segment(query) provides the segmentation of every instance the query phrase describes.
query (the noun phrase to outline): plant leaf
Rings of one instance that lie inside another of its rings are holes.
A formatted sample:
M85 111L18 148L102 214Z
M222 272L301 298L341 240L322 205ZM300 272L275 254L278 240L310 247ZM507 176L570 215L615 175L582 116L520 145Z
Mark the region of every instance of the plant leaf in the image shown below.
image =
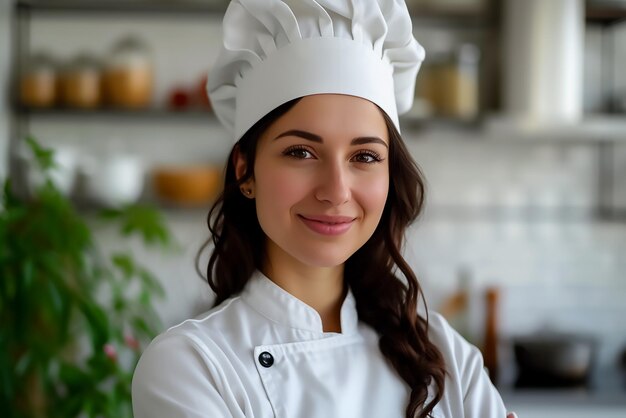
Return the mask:
M111 259L113 263L122 273L126 279L127 279L133 276L135 272L135 267L133 259L127 254L115 253L117 254L112 255Z
M54 167L54 150L45 148L38 143L33 136L29 136L26 138L26 142L29 146L31 150L40 169L41 169L45 172Z

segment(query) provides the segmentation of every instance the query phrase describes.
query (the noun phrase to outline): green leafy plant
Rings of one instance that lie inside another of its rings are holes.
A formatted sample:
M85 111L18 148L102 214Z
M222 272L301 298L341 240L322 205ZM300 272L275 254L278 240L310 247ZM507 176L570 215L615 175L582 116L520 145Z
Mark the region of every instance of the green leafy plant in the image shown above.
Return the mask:
M10 180L5 181L0 207L0 402L3 417L132 417L130 394L132 374L142 347L156 334L161 325L153 306L153 297L163 297L163 289L150 271L138 264L128 252L102 253L94 242L89 220L75 209L71 201L59 192L47 174L54 165L54 151L42 147L30 137L28 142L38 165L46 176L46 182L29 199L17 198ZM146 206L130 205L117 209L106 210L96 220L118 227L121 235L129 239L136 235L147 245L169 249L173 248L170 234L157 210Z

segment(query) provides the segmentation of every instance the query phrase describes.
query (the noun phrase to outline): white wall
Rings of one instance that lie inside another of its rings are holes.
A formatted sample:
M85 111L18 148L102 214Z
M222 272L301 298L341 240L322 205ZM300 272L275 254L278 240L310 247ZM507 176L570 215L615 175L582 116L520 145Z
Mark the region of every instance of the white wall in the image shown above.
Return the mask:
M409 147L429 181L429 206L423 219L412 228L406 254L420 276L433 307L459 288L458 271L462 266L470 270L478 313L466 336L481 343L483 298L481 293L488 286L498 286L501 291L499 323L503 338L544 329L595 335L602 340L601 363L607 367L615 363L618 349L626 347L626 324L622 320L626 315L626 222L595 222L584 217L595 204L597 147L591 144L559 145L536 142L486 141L474 138L468 133L449 134L437 133L408 139ZM500 207L498 211L487 217L480 217L479 205ZM463 206L461 216L446 216L448 206ZM626 143L616 146L622 153L626 151ZM527 217L534 210L538 218ZM568 214L579 217L567 218Z

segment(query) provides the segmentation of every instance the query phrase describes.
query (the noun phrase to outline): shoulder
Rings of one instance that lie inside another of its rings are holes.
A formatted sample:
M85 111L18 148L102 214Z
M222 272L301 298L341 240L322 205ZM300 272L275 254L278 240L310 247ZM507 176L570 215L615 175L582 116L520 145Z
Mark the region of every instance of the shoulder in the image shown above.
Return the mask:
M172 340L184 340L190 345L204 345L204 342L208 341L234 338L249 328L251 323L254 323L258 314L249 307L243 300L239 294L224 301L219 305L193 318L187 319L176 325L172 326L155 338L147 349L165 344Z
M463 338L448 322L443 316L435 312L430 312L428 319L429 325L429 338L437 347L443 355L447 370L446 387L444 397L444 403L451 412L445 416L453 416L501 418L506 416L506 410L498 392L491 382L485 370L482 355L479 349Z
M201 348L205 349L208 342L236 338L235 334L239 335L246 330L258 315L242 299L239 294L226 300L219 305L193 318L187 319L169 328L154 338L143 354L153 351L162 351L164 347L172 345L184 345L190 348Z
M182 368L193 367L199 362L212 364L210 357L216 350L214 342L227 328L226 324L232 315L232 311L237 309L238 297L234 297L193 319L188 319L168 329L153 339L143 352L135 372L135 378L144 371L155 370L163 371L172 367Z
M245 308L237 296L226 301L217 307L193 319L188 319L157 336L143 352L133 374L132 387L133 406L137 417L181 416L178 407L182 405L203 405L204 411L221 411L226 407L222 398L232 392L233 388L229 385L234 373L228 366L230 359L228 351L229 344L234 337L228 334L235 332L228 324ZM204 415L200 413L188 416L197 417ZM157 404L162 411L155 413ZM226 416L216 412L216 416Z
M428 317L429 337L434 343L441 346L440 348L453 351L457 351L467 349L468 346L476 348L472 345L452 327L444 316L435 311L429 311Z
M183 368L192 368L202 365L206 370L224 363L226 352L234 342L238 341L254 321L255 314L241 299L239 295L225 301L218 306L194 318L188 319L168 329L153 339L143 352L134 374L141 376L143 370L158 370L149 373L163 372L172 367Z
M187 320L169 329L155 338L143 352L134 372L132 382L132 391L133 413L136 418L162 418L176 416L188 418L240 416L242 407L234 394L241 393L241 388L233 383L238 381L237 371L230 367L232 355L229 351L237 332L241 334L246 331L237 331L228 327L238 316L245 315L245 307L240 301L239 297L235 297L196 318Z
M429 329L428 334L430 339L442 353L449 371L462 374L465 370L478 367L482 368L483 359L481 353L477 347L471 344L456 331L441 314L433 311L429 311L428 320Z

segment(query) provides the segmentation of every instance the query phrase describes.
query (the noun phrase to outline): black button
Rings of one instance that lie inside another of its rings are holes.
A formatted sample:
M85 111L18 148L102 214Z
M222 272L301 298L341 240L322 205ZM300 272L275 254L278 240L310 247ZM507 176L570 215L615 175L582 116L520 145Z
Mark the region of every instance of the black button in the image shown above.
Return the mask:
M268 352L262 352L258 357L260 364L264 367L268 368L272 366L274 362L274 359L272 355Z

